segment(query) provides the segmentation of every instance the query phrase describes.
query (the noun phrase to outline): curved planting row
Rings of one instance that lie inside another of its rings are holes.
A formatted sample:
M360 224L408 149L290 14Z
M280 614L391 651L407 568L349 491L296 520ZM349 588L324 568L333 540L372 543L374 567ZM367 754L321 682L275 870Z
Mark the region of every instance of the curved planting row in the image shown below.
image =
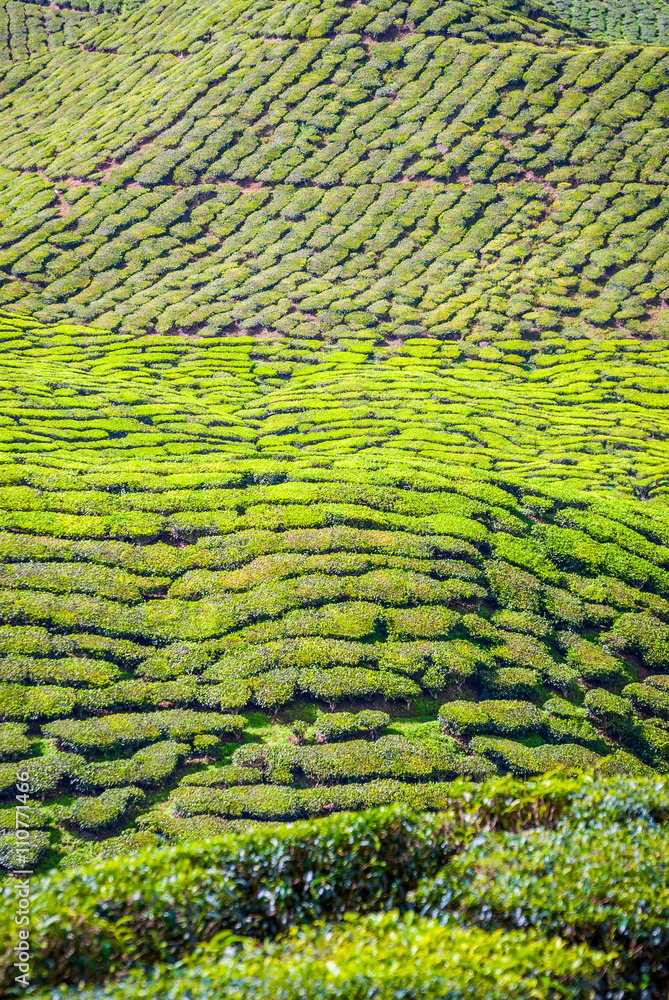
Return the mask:
M12 866L13 795L17 769L27 772L38 798L31 812L35 858L88 857L108 838L108 850L208 834L250 820L290 819L399 801L418 809L440 809L453 779L536 775L560 767L639 775L669 767L669 526L662 475L664 418L657 386L666 364L662 341L521 342L514 362L461 348L450 356L411 347L384 358L342 351L270 362L253 338L149 338L68 326L48 327L6 316L2 374L3 410L0 474L0 673L4 865ZM603 364L616 376L609 385L600 378Z

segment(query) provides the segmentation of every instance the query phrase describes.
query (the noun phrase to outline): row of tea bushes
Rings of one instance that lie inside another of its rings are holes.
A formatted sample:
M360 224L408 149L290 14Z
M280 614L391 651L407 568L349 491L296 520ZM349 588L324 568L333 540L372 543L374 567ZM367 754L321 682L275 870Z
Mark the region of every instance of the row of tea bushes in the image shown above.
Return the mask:
M153 372L140 339L105 334L108 362L98 368L99 342L81 328L55 327L8 319L2 398L6 415L2 426L4 539L8 530L67 538L159 540L161 533L207 533L324 526L337 521L376 530L401 527L392 509L372 515L330 488L329 504L311 493L309 509L267 489L264 505L262 483L368 478L379 484L420 483L420 492L437 492L437 484L475 496L492 483L503 489L491 503L494 526L507 532L519 529L516 520L504 523L502 505L517 507L519 487L530 507L553 509L561 504L537 479L570 479L576 489L617 485L642 497L661 492L666 413L654 388L666 369L663 341L516 341L516 364L484 359L489 348L463 347L457 360L406 355L406 366L382 365L353 352L334 352L332 366L317 352L308 364L265 369L258 358L242 383L208 339L180 338L180 354ZM131 572L163 577L178 560L163 545L151 550L161 557L150 569L143 556L124 557L120 547L96 558ZM622 566L616 549L579 545L582 560L612 577L608 564ZM10 561L43 561L49 554L41 542L6 548ZM544 537L560 554L581 539L575 528L569 536L553 530ZM255 503L241 514L223 504L243 500L244 477ZM632 515L635 525L658 524L659 514L644 518L640 508L616 515L615 521ZM465 529L482 530L452 518L436 534L456 532L466 541ZM340 475L313 472L312 454L338 470ZM388 473L369 460L372 445L394 469ZM198 469L184 479L183 457L197 456ZM77 548L60 543L63 559L81 561ZM143 582L124 577L129 600ZM32 452L36 458L17 469L12 458ZM572 365L579 365L579 392L572 391ZM640 434L637 415L643 413L649 433ZM493 403L500 397L509 404L503 416ZM406 531L410 508L398 507ZM592 524L599 542L608 528ZM122 494L110 489L115 480L124 483ZM531 491L524 472L536 476ZM92 460L101 468L99 476L91 473ZM611 406L615 406L617 423L610 424ZM644 563L636 562L635 575L643 572ZM612 520L601 501L599 513ZM639 556L649 547L639 541ZM242 351L259 350L247 342ZM424 520L410 532L427 528Z
M467 685L470 689L498 699L514 696L536 701L544 700L546 688L552 688L576 700L591 684L608 684L619 689L633 674L625 662L606 653L597 669L579 669L552 659L546 646L529 637L511 631L505 644L488 649L465 640L365 643L337 639L285 640L272 643L241 646L195 677L199 647L194 643L165 648L184 658L179 665L181 674L173 680L145 680L140 676L97 687L78 689L82 671L78 668L69 675L58 669L59 660L8 657L1 665L3 680L29 682L2 684L4 719L14 722L63 717L76 708L78 713L98 713L124 708L150 709L165 703L237 709L253 702L265 708L289 701L295 691L316 692L314 686L326 686L333 694L325 698L331 704L351 696L380 692L389 699L425 692L436 694ZM640 712L663 716L667 713L664 692L645 686L663 680L651 675L644 685L633 683L621 688ZM355 611L368 611L374 626L376 606L334 605L340 620L347 611L355 622ZM104 660L84 661L87 669L106 679ZM146 671L140 666L138 673L158 674L156 658L148 658ZM589 656L596 659L603 648L590 643ZM17 677L16 661L31 664ZM495 666L493 656L504 662L516 662L515 666ZM289 688L289 695L280 699L277 686ZM368 685L368 691L356 690L356 679ZM479 620L473 615L466 625L474 629ZM277 688L275 700L267 700L271 687ZM492 632L499 639L505 634Z
M267 939L305 922L392 909L421 911L444 925L477 924L487 929L535 926L537 933L553 937L553 944L541 940L550 957L554 943L572 959L566 943L584 942L607 953L601 960L600 989L644 989L652 1000L659 998L666 979L667 890L665 872L667 804L667 779L597 779L582 776L523 782L497 779L478 787L462 782L442 788L439 814L415 814L403 806L268 829L258 826L198 844L146 851L73 869L41 881L35 898L33 943L40 983L60 997L73 996L67 985L88 982L98 995L118 996L174 988L201 992L202 964L217 991L227 983L245 986L251 996L269 996L261 987L269 975L271 952L263 953L252 984L240 973L252 947L237 952L229 932ZM508 986L497 971L484 992L454 992L453 996L503 997ZM554 986L545 976L526 993L513 988L516 996L550 997ZM144 933L169 908L173 918L161 936ZM593 972L582 956L570 966L593 986ZM7 888L0 920L13 919L13 893ZM377 924L392 935L400 915L396 913ZM312 961L303 937L300 941L300 968ZM202 951L192 953L220 931L228 932ZM6 949L6 975L13 974L13 953ZM582 892L584 871L594 894ZM101 967L111 978L102 990ZM120 976L133 969L136 975L119 983ZM497 939L508 958L507 938ZM336 934L352 934L351 922ZM584 998L585 981L573 997Z
M653 685L651 676L651 684L632 684L623 689L623 698L603 688L592 688L586 693L583 707L558 697L549 700L541 710L528 701L498 700L477 702L454 700L441 705L438 718L446 734L460 738L477 737L471 745L476 752L483 753L482 747L490 748L486 755L499 762L500 758L493 755L494 747L503 747L498 739L481 741L478 737L531 738L540 742L579 744L590 753L598 750L605 753L618 741L650 763L664 770L669 759L669 703L664 692ZM543 753L553 754L546 747L540 747L540 752L530 773L540 773L551 768L541 764ZM633 712L633 705L640 707L644 714L641 718ZM504 766L518 774L517 767L503 761ZM504 748L509 748L508 739L503 739ZM531 753L525 758L528 762L533 759ZM518 747L519 752L525 752L525 747ZM529 746L532 753L538 747Z
M667 948L669 941L669 895L666 874L667 848L666 826L646 814L640 802L637 818L605 805L600 814L596 810L589 816L565 817L553 831L539 828L520 832L483 833L434 879L426 878L415 893L414 904L419 911L447 922L456 915L458 920L490 929L532 926L568 940L585 940L603 950L614 949L624 970L628 995L644 990L649 997L660 997L668 981ZM666 804L659 814L666 819Z
M19 764L42 802L36 858L45 865L117 842L140 844L210 835L230 825L403 800L421 808L437 808L443 782L451 777L538 773L559 766L631 773L668 768L663 682L669 660L667 577L669 529L661 470L666 462L661 384L666 365L663 341L518 339L508 356L467 341L442 354L442 341L418 338L358 355L318 340L312 355L270 366L258 338L129 335L5 316L2 323L0 462L0 671L5 759L0 765L3 800L9 804ZM438 732L440 705L475 719L510 705L508 729L476 724L454 744Z
M200 713L183 710L166 710L148 714L106 715L85 721L71 720L51 723L43 727L44 734L58 741L63 748L76 752L107 752L125 748L134 749L154 742L162 737L174 739L191 737L205 733L238 737L243 729L244 721L240 717L213 713Z
M8 0L0 13L0 64L8 62L21 63L27 60L39 60L49 56L57 58L63 54L63 50L77 44L85 33L96 25L96 17L86 10L86 3L59 6L25 2L21 0ZM101 0L108 4L110 0Z
M636 1L621 3L616 0L602 4L594 0L549 0L546 6L565 20L575 29L591 36L635 43L667 45L669 41L669 9L664 0L654 0L650 3Z
M448 8L438 8L435 1L415 0L411 3L401 0L391 4L385 0L373 0L361 10L352 10L344 4L326 3L321 0L284 0L270 7L258 3L245 6L235 4L198 6L192 3L172 6L165 11L154 3L142 3L139 9L124 17L102 19L100 28L90 32L86 40L90 45L123 53L141 51L172 52L177 46L169 41L175 33L182 48L192 53L201 51L201 45L236 36L282 40L317 40L341 36L345 47L351 36L365 36L374 41L392 36L393 41L415 33L419 36L435 34L458 37L472 41L528 38L554 45L569 38L569 29L558 17L536 7L531 18L524 5L513 0L502 7L491 8L475 0L471 3L451 3ZM155 20L158 8L163 15L160 32L156 32ZM264 73L254 83L261 86Z
M341 786L302 788L298 789L282 786L233 786L227 789L186 787L177 791L170 801L170 812L156 810L144 814L139 821L141 828L153 831L171 839L175 839L175 829L171 821L172 817L189 817L188 835L192 840L207 836L207 820L211 815L228 819L243 817L264 821L292 821L341 811L358 810L399 802L420 811L440 808L448 797L448 783L424 782L412 784L396 779L374 779L363 783L352 783ZM477 775L475 768L463 766L459 770L454 763L449 770L449 777L487 777L490 772L480 765ZM184 827L179 832L184 837Z
M61 217L57 203L28 217L34 232L17 231L8 205L0 262L4 274L0 303L35 312L43 319L71 318L127 333L197 331L213 336L240 334L257 338L239 348L265 355L265 363L317 359L331 343L360 363L379 345L429 336L449 356L454 342L466 337L505 352L506 343L549 332L573 337L614 336L619 329L646 334L655 328L654 310L666 297L666 186L657 172L629 184L622 179L605 185L511 178L463 183L385 181L371 173L361 179L361 189L336 177L338 200L320 186L303 221L292 222L286 207L300 185L268 185L261 206L236 182L194 185L176 204L172 230L197 229L202 235L194 245L181 236L155 236L165 229L163 205L130 211L137 188L122 189L123 195L95 187ZM98 249L100 224L89 234L89 215L101 216L97 201L127 201L127 225ZM188 348L183 341L143 351L149 364L163 367ZM157 185L154 193L168 203L180 193L175 186ZM16 173L7 173L3 195L11 196ZM197 226L190 220L206 207L208 216ZM523 364L511 347L509 362ZM205 269L209 244L217 247ZM191 208L196 199L205 199L200 209ZM408 357L422 348L418 339ZM494 350L487 359L502 360ZM133 224L136 213L147 218ZM594 213L602 220L590 225Z
M405 991L432 1000L447 995L454 1000L500 1000L512 994L522 1000L549 997L548 991L559 988L564 998L581 998L586 982L599 978L607 958L583 945L567 947L557 942L505 933L501 935L468 928L443 927L427 919L399 918L396 913L357 919L351 914L346 924L317 930L305 928L281 946L269 944L258 949L246 948L231 961L229 956L221 959L217 945L199 950L176 976L170 969L156 970L149 980L151 990L178 988L194 989L203 999L219 995L222 989L230 999L280 997L290 1000L304 995L304 989L315 986L320 996L335 1000L349 998L353 989L373 990L377 997L390 1000ZM135 996L135 988L145 990L145 981L122 982L123 995L110 984L103 992L104 997ZM391 971L385 949L392 949L393 967ZM68 991L57 991L60 999L73 995Z
M282 360L306 360L334 341L340 353L363 359L380 343L431 337L448 345L466 336L497 343L552 331L584 337L654 330L667 287L665 132L666 55L661 47L591 45L568 35L552 15L457 4L444 10L399 3L390 12L365 3L360 10L286 2L274 11L227 6L190 11L187 31L183 3L157 15L151 2L117 16L85 14L101 23L78 44L8 65L3 82L3 163L0 178L0 302L51 319L70 318L128 332L266 335ZM153 343L147 354L157 364L169 363L173 345Z

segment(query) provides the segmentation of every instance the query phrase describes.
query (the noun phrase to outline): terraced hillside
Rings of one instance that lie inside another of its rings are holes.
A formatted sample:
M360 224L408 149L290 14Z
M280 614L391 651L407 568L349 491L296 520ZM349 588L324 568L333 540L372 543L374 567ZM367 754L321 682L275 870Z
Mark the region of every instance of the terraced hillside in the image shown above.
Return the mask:
M669 770L669 404L668 51L665 6L635 8L579 4L373 3L138 3L62 8L9 0L1 16L0 191L0 588L1 864L13 868L16 770L30 775L34 858L44 865L209 834L255 821L292 819L392 802L436 810L450 801L453 779L540 775L557 767L637 775Z
M668 330L663 296L669 286L667 263L667 91L669 64L663 47L593 44L547 13L519 4L514 8L423 0L342 5L292 0L237 5L220 1L213 5L144 2L115 13L83 13L9 1L0 113L2 243L0 300L47 320L70 319L121 332L271 333L298 338L308 350L325 342L374 344L430 335L446 342L471 336L474 343L514 341L551 334L607 336L619 330L646 335Z
M1 528L3 756L2 785L11 797L20 758L42 800L33 817L42 844L98 851L97 839L134 815L141 830L131 842L209 833L234 818L290 818L398 800L418 806L439 806L453 777L540 773L561 764L634 773L669 764L669 585L669 515L663 487L666 423L661 394L643 387L665 379L669 355L662 341L523 342L524 354L484 362L467 344L443 348L433 340L429 361L407 349L374 357L333 350L330 363L271 362L255 339L127 336L4 320ZM1 814L7 831L14 823L10 799Z

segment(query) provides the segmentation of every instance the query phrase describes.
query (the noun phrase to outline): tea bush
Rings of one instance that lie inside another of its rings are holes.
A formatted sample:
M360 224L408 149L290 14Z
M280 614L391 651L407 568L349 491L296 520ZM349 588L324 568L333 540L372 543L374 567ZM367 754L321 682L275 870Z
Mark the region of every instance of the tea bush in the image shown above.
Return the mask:
M380 730L386 727L390 720L387 713L364 710L357 713L343 713L322 714L317 718L313 728L314 736L319 742L336 740L360 734L367 734L374 735Z
M234 738L240 735L245 721L239 717L214 713L201 713L176 709L143 714L128 714L108 715L83 721L73 720L51 723L43 727L43 731L67 749L92 752L107 751L142 746L154 742L162 736L176 739L180 737L191 738L202 733L218 735L225 734Z
M224 941L228 962L239 958L229 934L242 932L268 938L293 926L303 972L309 945L297 927L301 922L334 918L356 907L357 913L414 908L431 913L456 934L471 932L450 922L450 914L468 917L472 924L521 927L526 948L536 932L551 956L550 935L563 935L555 955L569 955L571 972L585 975L584 987L593 985L593 969L573 960L568 944L609 950L601 963L602 987L619 988L623 979L658 996L664 978L666 885L664 868L656 863L666 841L667 779L590 779L580 774L572 778L551 776L526 783L504 778L479 786L459 782L441 792L441 814L415 814L400 806L283 827L253 828L195 844L149 850L52 875L42 880L35 900L33 946L38 957L38 983L56 985L60 995L68 995L67 982L100 981L100 957L110 978L104 990L155 988L156 977L181 977L204 962L215 976L217 950ZM391 935L399 920L407 919L407 929L421 925L395 912L369 921ZM170 907L172 918L159 937L141 932ZM13 913L11 887L6 888L0 918L8 921ZM266 973L272 948L285 948L280 942L261 952ZM131 979L117 980L136 963L142 966ZM639 897L639 885L654 903L650 909ZM593 894L578 891L585 874ZM344 922L334 934L349 933L353 924ZM146 965L166 962L166 966L147 972ZM510 940L501 935L508 960ZM395 975L404 975L405 961ZM520 900L515 887L524 886ZM118 934L121 925L131 933Z
M129 758L89 763L78 771L73 781L74 786L85 789L98 788L111 788L128 785L130 783L142 786L159 786L169 779L177 767L192 751L188 744L169 740L154 743L138 751ZM205 736L194 736L193 745L196 750L201 748L197 741L206 738ZM217 743L216 737L210 737Z
M584 823L564 818L554 830L540 829L518 833L484 835L461 854L435 880L422 884L415 895L418 911L447 920L450 912L484 927L528 927L607 950L616 949L630 991L644 989L652 996L659 995L667 976L666 958L668 902L665 856L667 847L666 829L651 820L636 822L614 821L594 813ZM643 885L643 899L639 899L638 886Z
M26 726L18 723L1 723L0 728L0 761L5 761L19 760L30 754L34 747L34 740L26 735Z
M71 813L71 821L80 828L84 830L97 832L115 824L125 815L129 807L136 802L142 800L143 794L141 789L131 786L106 790L97 797L81 797L76 800Z
M54 6L10 0L0 18L0 791L9 803L20 767L43 806L34 858L41 870L108 850L216 835L227 829L401 801L416 810L445 808L448 780L575 769L642 775L669 766L664 678L669 660L669 526L666 475L668 324L667 17L663 4L575 3L483 5L478 1L323 4L318 0L208 4L80 2Z
M528 735L539 728L541 716L536 707L528 702L502 699L498 701L469 702L455 701L442 705L439 711L439 720L446 734L457 736L465 736L482 733L491 733L501 735Z
M557 746L546 745L535 747L526 747L521 743L502 738L480 736L473 739L470 744L472 750L483 755L518 777L527 777L544 773L562 767L566 769L587 770L597 766L601 759L596 753L581 746L568 742L562 742Z
M545 997L558 988L564 997L582 997L585 985L598 977L607 960L605 955L579 945L566 948L558 939L548 943L542 938L516 933L488 934L483 930L441 927L436 922L409 915L403 919L393 913L359 918L351 915L343 925L328 925L292 934L280 943L234 951L226 934L199 951L177 970L163 966L148 977L138 975L106 989L103 996L139 996L150 990L196 989L204 997L219 995L223 988L230 997L280 997L284 1000L307 995L336 1000L366 990L385 1000L406 992L432 999L446 995L456 1000L496 1000L512 994L518 998ZM64 998L73 995L61 990L52 995Z
M622 695L630 700L636 708L646 713L669 720L669 691L665 691L648 683L640 684L628 684L622 691Z

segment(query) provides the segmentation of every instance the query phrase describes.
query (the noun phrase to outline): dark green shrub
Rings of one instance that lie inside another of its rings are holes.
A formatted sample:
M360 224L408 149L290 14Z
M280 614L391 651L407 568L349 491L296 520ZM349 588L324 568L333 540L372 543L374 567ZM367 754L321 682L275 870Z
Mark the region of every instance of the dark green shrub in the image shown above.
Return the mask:
M669 719L669 689L665 691L661 688L648 683L648 679L643 684L635 683L627 685L622 692L622 696L630 701L636 709L651 715L658 716L665 719Z
M580 689L579 676L577 670L565 664L556 661L546 668L544 676L545 683L567 695L576 695Z
M44 757L31 758L20 762L20 768L21 772L28 775L28 780L31 790L31 794L39 794L57 790L66 780L78 776L85 764L84 758L80 755L57 752ZM0 794L5 795L9 794L13 796L16 790L17 774L19 768L16 763L0 765Z
M544 703L543 708L545 712L555 716L569 719L584 720L587 714L586 708L558 696L554 696Z
M114 665L103 661L84 658L70 657L62 659L39 659L23 656L10 656L0 660L0 678L4 681L32 685L55 685L67 687L96 687L111 684L119 678L120 670Z
M632 678L632 671L628 664L612 655L601 647L581 637L569 632L561 632L558 637L561 644L566 650L566 662L577 670L580 677L591 683L606 684L624 681Z
M254 829L203 844L157 849L59 874L42 881L33 905L33 946L42 982L99 977L98 954L107 953L106 971L124 969L134 962L149 964L182 954L222 929L272 936L282 928L316 917L406 905L406 894L424 877L431 895L424 902L441 910L443 891L432 880L459 845L491 826L512 831L548 822L548 830L528 831L528 851L514 846L513 836L496 834L491 845L506 844L524 860L519 867L494 862L492 876L513 884L517 870L536 880L534 843L541 857L546 844L569 846L568 837L551 841L551 830L564 814L563 829L589 830L591 835L557 865L566 879L582 877L583 865L594 874L610 852L613 877L628 848L625 838L613 845L618 826L630 820L647 828L668 818L666 780L593 780L544 778L528 785L503 778L480 787L457 784L450 799L440 798L447 811L440 816L416 815L398 807L283 828ZM645 877L646 857L657 859L654 833L649 839L635 837L634 866L603 914L590 921L589 911L600 906L600 893L593 897L571 890L566 895L555 885L553 864L541 878L521 904L532 908L535 894L550 890L556 905L544 912L543 920L574 917L596 935L614 906L621 906L631 882ZM468 853L487 850L478 836L460 866L468 875L456 883L463 899L472 881L489 879L488 867L468 867ZM640 902L636 893L633 931L653 928L655 914ZM3 926L14 916L14 895L8 886L0 913ZM142 933L155 919L163 922L160 937ZM662 872L653 862L651 890L661 886ZM608 875L605 870L596 886L606 893ZM168 903L173 916L169 924L162 920ZM511 920L519 904L512 891ZM8 972L13 978L13 958L6 958ZM653 945L661 956L664 945L661 939ZM119 922L132 933L118 935Z
M200 734L193 737L193 751L208 756L216 756L221 747L221 743L218 737L211 734Z
M610 744L603 738L601 734L585 717L585 709L582 717L567 714L558 710L554 712L547 707L552 703L550 701L544 705L544 711L553 713L545 715L542 725L542 735L551 743L576 743L604 756L610 753Z
M444 825L437 817L416 819L407 812L391 808L380 814L370 813L289 827L280 835L260 830L209 844L204 868L199 865L202 847L153 850L130 859L104 862L78 874L57 876L42 886L33 915L35 931L33 951L41 957L37 964L42 981L54 978L61 982L97 975L99 953L107 953L106 970L121 969L136 959L151 962L180 953L224 928L265 935L310 918L341 914L351 909L390 908L401 903L421 875L435 873L448 847L443 847ZM141 928L154 919L161 919L161 936L143 935ZM86 945L68 913L73 904L77 908L76 926L93 932ZM110 879L113 889L102 898L95 887L100 876ZM132 934L119 937L115 926L121 918ZM169 926L163 920L167 902L174 910ZM9 906L0 910L2 922L9 917ZM265 891L268 884L275 886L270 895Z
M32 869L38 864L49 848L51 839L48 831L42 830L31 830L29 840L19 845L14 831L6 835L0 835L0 868L11 872Z
M118 787L131 784L150 787L161 786L190 753L188 744L171 741L158 741L138 751L129 758L87 764L79 769L73 781L75 787L86 789ZM217 737L211 737L217 742Z
M608 734L613 737L625 740L633 735L635 723L634 713L632 707L627 699L617 696L601 688L595 688L587 692L584 702L587 712L588 718L597 724Z
M606 642L616 649L638 651L650 669L666 669L669 665L669 627L652 615L647 614L623 614L616 621L611 631L606 637Z
M505 771L509 771L516 777L524 778L540 774L559 768L577 772L594 768L601 762L601 756L576 743L564 742L557 746L547 744L536 747L528 747L512 740L485 736L478 736L472 740L470 746L472 750L487 757Z
M0 684L0 713L4 719L15 721L30 721L39 719L60 718L69 716L78 701L77 694L74 690L53 685L44 685L37 687L27 687L16 684Z
M235 952L227 948L227 935L199 950L177 969L165 965L152 974L138 976L104 988L103 997L134 999L150 992L157 994L177 989L196 993L205 1000L221 995L252 1000L280 996L288 1000L310 995L335 1000L344 1000L361 991L386 1000L407 994L433 1000L447 996L453 1000L503 1000L510 995L525 1000L558 991L568 1000L576 1000L605 967L606 957L580 944L565 948L560 939L547 940L525 933L488 934L482 930L440 926L436 922L410 914L403 917L396 912L362 917L350 915L345 924L305 929L278 944L272 943ZM88 1000L90 990L81 995Z
M258 784L263 782L263 774L260 769L249 766L243 766L239 764L228 764L187 775L180 781L180 785L207 786L226 786Z
M490 696L501 698L536 698L540 692L540 679L537 671L522 667L507 667L497 669L482 675L481 681L484 692Z
M669 730L666 725L666 720L649 719L641 724L635 735L645 760L660 770L667 770L666 765L669 761Z

